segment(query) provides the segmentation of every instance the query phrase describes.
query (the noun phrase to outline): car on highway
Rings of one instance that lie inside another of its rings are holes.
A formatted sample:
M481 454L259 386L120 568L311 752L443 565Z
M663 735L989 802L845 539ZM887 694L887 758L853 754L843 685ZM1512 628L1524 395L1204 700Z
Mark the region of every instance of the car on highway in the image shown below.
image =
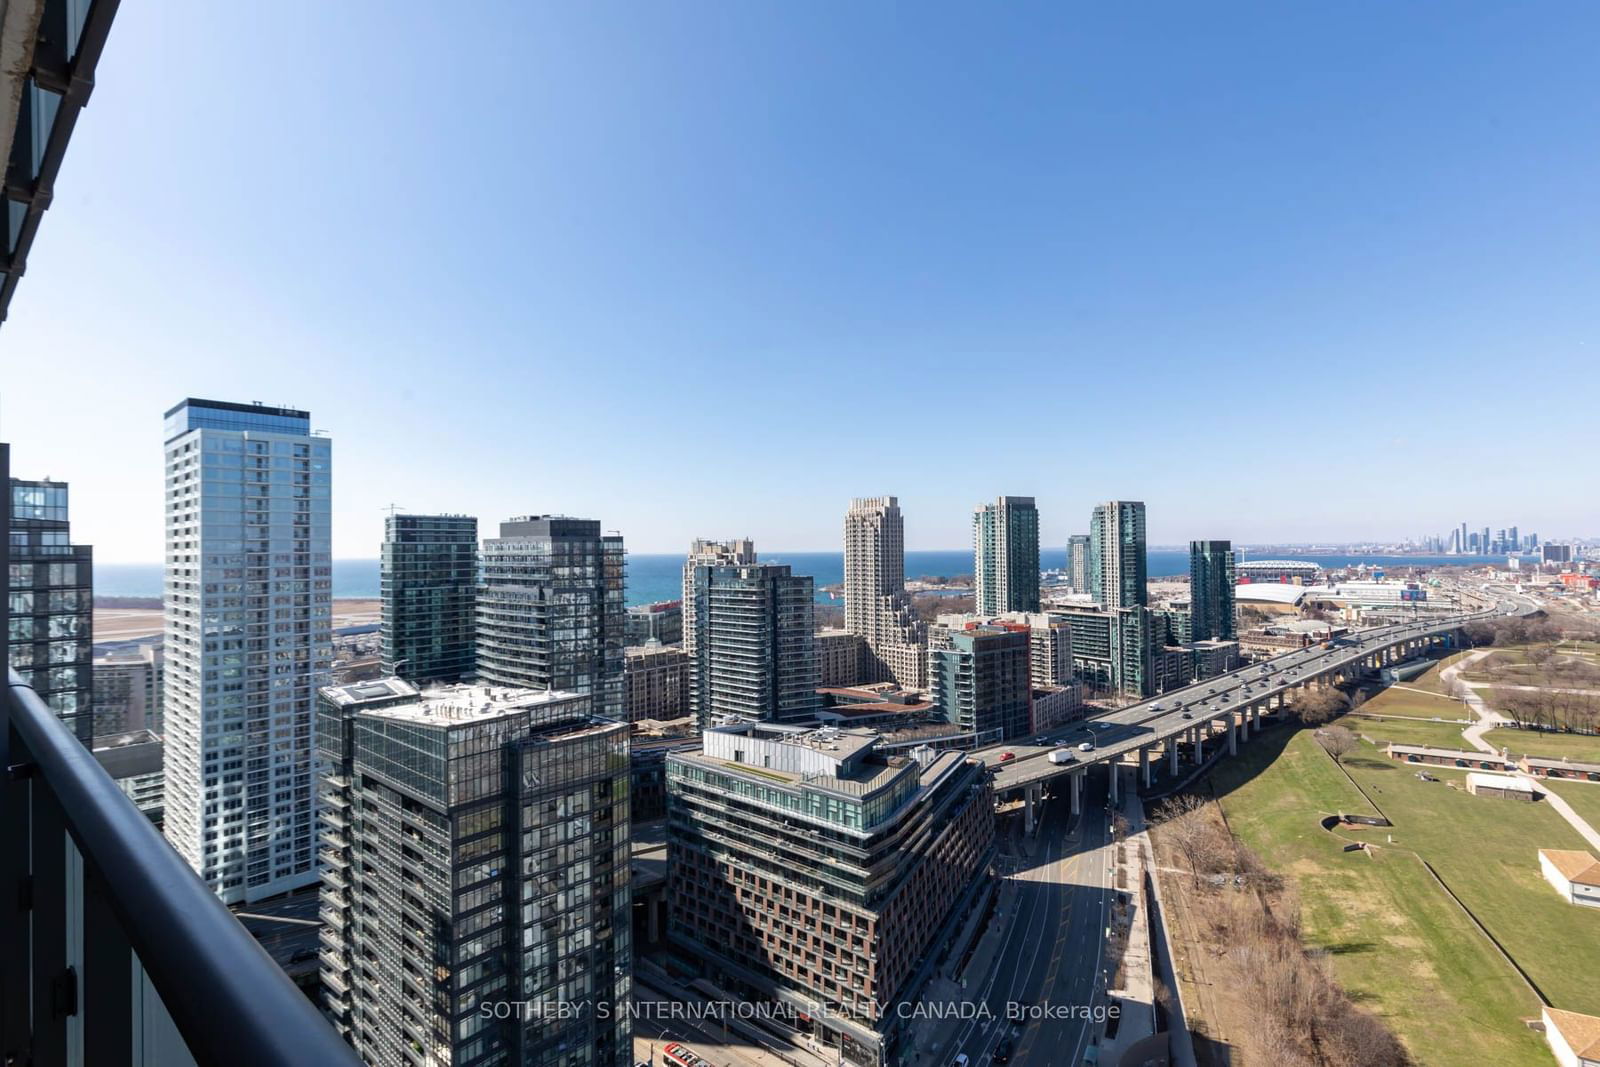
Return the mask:
M1002 1039L992 1052L991 1056L992 1062L1001 1064L1008 1063L1012 1052L1012 1043L1010 1039Z
M1092 741L1084 741L1078 745L1078 750L1085 752L1093 751L1094 745Z
M1185 710L1182 714L1182 719L1191 719L1194 717L1192 711Z
M1150 705L1150 710L1153 712L1162 710L1162 706L1160 702L1156 701Z
M970 1061L968 1056L964 1053L957 1053L952 1062L952 1067L968 1067Z
M1015 760L1016 756L1014 752L1010 751L1006 751L1001 753L999 758L999 762L1003 763Z
M1050 743L1047 737L1042 735L1035 738L1033 742L1035 746L1044 746Z

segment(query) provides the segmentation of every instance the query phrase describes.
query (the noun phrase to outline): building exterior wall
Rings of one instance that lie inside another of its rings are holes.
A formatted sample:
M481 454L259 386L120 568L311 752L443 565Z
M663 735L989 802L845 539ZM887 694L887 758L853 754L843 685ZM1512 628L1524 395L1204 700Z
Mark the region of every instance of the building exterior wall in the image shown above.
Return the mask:
M845 517L844 534L845 629L864 637L868 650L867 667L871 675L861 681L894 680L905 688L925 689L927 685L927 629L916 614L904 586L904 542L903 519L895 496L854 499Z
M1090 558L1092 590L1096 603L1109 611L1148 605L1145 507L1142 502L1111 501L1096 506L1092 513L1090 539Z
M913 976L944 939L954 906L986 866L993 847L992 797L983 771L955 753L937 755L939 772L919 783L922 767L903 756L865 784L840 779L774 775L693 752L668 755L669 821L669 906L672 938L703 960L713 980L731 991L806 1006L825 1002L831 1011L819 1020L826 1041L856 1063L900 1062L896 1055L908 1024L892 1006L907 994Z
M687 653L680 647L660 645L627 648L625 660L625 705L627 721L635 723L646 719L666 721L677 719L689 714L688 679L690 664Z
M312 729L316 690L329 679L331 668L331 441L311 432L306 411L188 399L166 412L166 582L164 638L165 834L181 855L226 902L252 901L316 882L313 850L316 810Z
M625 633L624 584L625 560L622 536L602 533L599 521L559 516L531 516L501 523L499 537L483 541L483 581L477 593L477 671L479 680L493 685L592 694L595 713L610 718L622 718Z
M1030 682L1030 632L1023 627L1013 630L984 627L950 633L948 648L929 652L932 699L947 721L982 738L1004 739L1023 735L1032 728L1032 688Z
M626 617L626 644L631 647L645 644L652 640L667 645L680 644L683 640L683 600L675 600L628 607Z
M815 636L815 646L819 667L819 687L841 687L853 685L864 680L864 663L866 648L864 640L860 635L841 630L818 631Z
M1017 611L1034 612L1040 608L1039 518L1033 497L1002 497L993 504L979 505L973 517L975 611L992 614Z
M702 609L697 600L696 572L699 567L717 565L748 565L757 563L757 553L751 539L737 539L725 541L698 539L692 543L684 565L683 575L680 628L685 649L692 656L696 653L695 640L698 613Z
M624 1067L632 1062L629 1021L613 1008L629 1000L632 969L627 725L591 716L591 695L500 690L483 706L476 687L455 687L457 707L419 714L416 692L382 682L324 689L318 743L331 772L325 781L322 976L336 1023L366 1063L400 1065L426 1061L460 1065L577 1062ZM489 999L562 1005L572 1013L487 1016L479 1005Z
M1069 586L1072 592L1082 594L1090 593L1092 589L1092 572L1090 566L1090 536L1086 534L1074 534L1069 537L1067 572Z
M94 731L93 684L92 547L70 542L69 487L66 483L11 478L9 484L11 510L7 572L7 646L9 663L86 746L92 748Z
M689 686L691 710L702 726L737 720L791 722L812 719L820 706L820 673L815 650L814 582L810 576L794 576L787 564L720 565L699 563L693 567L694 634Z
M1237 637L1235 602L1235 559L1230 540L1190 541L1190 543L1191 641L1232 640Z
M382 674L417 681L455 682L473 676L476 664L476 595L478 559L477 519L469 516L392 514L386 518L381 563L382 628L381 633Z

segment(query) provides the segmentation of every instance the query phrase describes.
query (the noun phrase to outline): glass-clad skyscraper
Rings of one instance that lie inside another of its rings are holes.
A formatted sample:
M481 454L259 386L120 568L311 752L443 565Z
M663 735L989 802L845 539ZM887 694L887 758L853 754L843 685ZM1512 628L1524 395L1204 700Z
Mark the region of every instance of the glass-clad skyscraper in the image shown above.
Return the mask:
M594 712L609 718L623 718L623 677L626 628L623 537L615 533L602 534L600 521L560 516L530 516L500 523L500 536L483 541L483 579L477 595L477 677L490 684L539 690L554 689L594 695Z
M684 587L695 605L689 692L691 709L702 726L737 721L797 722L813 719L819 707L820 668L815 647L814 580L809 576L794 576L787 564L695 564L692 559Z
M475 611L477 575L477 521L473 516L393 514L386 518L381 564L382 625L381 654L383 674L412 680L454 682L472 675L475 663Z
M14 667L86 746L92 747L93 730L92 605L92 547L71 544L67 483L10 479L11 511L7 573L9 660Z
M1110 501L1093 507L1090 537L1090 557L1092 589L1096 602L1106 609L1141 607L1148 605L1145 506L1142 502Z
M1192 640L1232 640L1237 638L1235 618L1235 557L1229 540L1190 541L1190 585L1192 626L1191 633Z
M164 711L166 800L165 833L176 849L226 903L253 901L316 882L313 727L315 692L331 678L331 441L312 432L307 411L189 398L165 412L166 550Z
M1039 516L1033 497L1000 496L994 504L981 505L975 509L973 518L975 609L980 614L1038 611L1040 606L1040 565Z
M629 726L592 716L589 695L455 684L420 692L400 679L386 679L323 689L317 745L328 768L323 808L322 977L336 1024L368 1064L628 1066L633 1061L628 1016L632 972L629 813ZM514 1012L481 1010L495 1002L525 1009Z

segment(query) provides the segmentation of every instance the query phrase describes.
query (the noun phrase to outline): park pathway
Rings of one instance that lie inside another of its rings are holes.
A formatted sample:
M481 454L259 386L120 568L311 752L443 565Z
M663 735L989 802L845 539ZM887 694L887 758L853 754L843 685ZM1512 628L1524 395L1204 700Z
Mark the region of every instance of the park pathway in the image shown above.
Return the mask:
M1484 734L1494 728L1509 725L1511 720L1488 707L1472 687L1463 685L1461 690L1463 700L1478 719L1475 724L1464 729L1463 736L1475 749L1498 757L1504 755L1484 738ZM1600 851L1600 834L1561 797L1552 790L1540 788L1546 800L1595 850ZM1440 677L1447 693L1453 690L1461 668L1489 655L1489 651L1479 651L1441 672ZM1518 771L1517 776L1539 787L1540 779L1536 776Z

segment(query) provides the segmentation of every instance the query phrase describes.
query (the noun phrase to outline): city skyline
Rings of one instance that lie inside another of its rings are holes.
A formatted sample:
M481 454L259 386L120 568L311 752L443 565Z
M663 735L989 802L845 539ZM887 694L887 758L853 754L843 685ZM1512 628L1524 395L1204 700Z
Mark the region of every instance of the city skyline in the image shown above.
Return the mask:
M159 445L144 418L179 392L296 405L346 442L333 525L339 558L375 557L385 505L498 519L537 510L603 516L641 552L676 552L696 537L738 533L789 551L833 547L837 511L850 496L895 493L909 511L909 549L961 547L972 502L1016 492L1039 499L1043 544L1062 545L1097 499L1149 500L1152 544L1215 534L1239 543L1370 540L1449 530L1477 499L1552 538L1596 533L1593 504L1568 490L1560 461L1600 444L1592 419L1516 417L1514 447L1458 448L1502 418L1508 383L1530 413L1552 383L1581 376L1594 361L1592 233L1600 147L1587 109L1585 9L1547 20L1479 9L1444 22L1420 11L1071 11L1025 6L982 21L931 6L912 23L890 11L787 8L640 12L612 5L507 11L492 42L464 39L442 9L391 12L378 46L352 61L346 43L372 31L360 12L327 5L274 21L245 8L172 4L124 9L55 187L55 209L6 326L2 427L18 470L76 486L75 534L107 563L160 560ZM1118 442L1066 477L1051 449L1015 448L997 478L995 450L906 448L908 422L958 409L963 423ZM642 439L680 455L730 455L782 477L742 480L737 492L680 493ZM1170 457L1216 449L1230 419L1283 446L1249 448L1249 476L1196 480ZM402 160L462 158L475 193L431 211L432 183ZM593 435L579 461L542 469L523 462L529 422L551 437ZM43 363L61 356L76 372L73 415L95 433L63 433ZM487 84L442 83L428 72L453 65L489 71ZM1352 393L1337 422L1310 429L1312 410ZM1004 368L994 388L965 388L978 365ZM315 77L283 79L281 56L294 55ZM1123 433L1133 411L1161 434ZM1424 477L1448 453L1450 478Z

